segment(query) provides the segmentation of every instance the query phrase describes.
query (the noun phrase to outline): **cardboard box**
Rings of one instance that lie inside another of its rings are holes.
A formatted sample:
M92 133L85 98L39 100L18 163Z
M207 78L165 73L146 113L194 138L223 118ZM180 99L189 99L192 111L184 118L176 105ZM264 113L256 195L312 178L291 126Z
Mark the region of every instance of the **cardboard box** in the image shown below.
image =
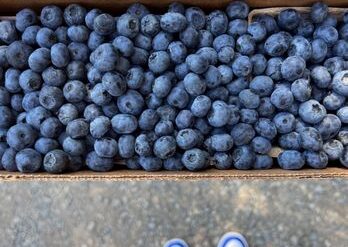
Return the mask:
M288 171L277 168L266 170L249 170L245 171L237 170L223 170L209 169L204 171L196 172L183 171L177 172L164 171L154 172L136 171L121 169L122 166L117 170L105 173L100 173L89 171L82 171L74 173L59 174L59 175L43 173L27 174L0 171L0 180L5 181L32 180L131 180L150 180L155 179L162 180L171 179L169 180L222 179L280 179L303 178L333 178L337 177L344 178L348 178L348 170L341 165L337 164L322 170L306 169L295 171ZM23 8L28 7L38 11L44 6L50 4L55 4L63 7L70 3L79 3L88 8L99 8L111 13L119 13L123 11L133 2L139 2L143 3L155 11L164 10L172 0L161 0L157 1L151 0L141 0L137 1L131 0L88 0L80 1L58 0L47 1L41 0L11 0L13 1L0 0L0 15L5 16L12 16L19 10ZM284 7L298 7L309 6L317 0L294 0L290 1L278 0L247 0L248 4L253 8ZM177 0L187 5L192 5L199 6L207 10L219 8L224 8L231 0L212 0L208 1L200 0ZM331 7L348 7L348 0L327 0L326 3Z

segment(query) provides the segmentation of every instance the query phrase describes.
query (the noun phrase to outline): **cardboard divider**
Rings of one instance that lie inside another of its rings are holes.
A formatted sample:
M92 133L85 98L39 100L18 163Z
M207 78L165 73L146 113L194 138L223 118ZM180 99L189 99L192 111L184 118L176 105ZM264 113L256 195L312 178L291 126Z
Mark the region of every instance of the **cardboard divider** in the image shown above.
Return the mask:
M198 172L182 171L175 172L171 171L148 172L136 170L128 170L122 169L124 162L118 159L117 163L119 170L115 170L110 172L99 173L85 170L73 173L57 174L40 173L30 174L25 174L17 172L12 172L0 171L0 181L28 181L32 180L47 181L55 180L70 181L97 180L118 180L122 181L127 180L191 180L214 179L290 179L294 178L299 179L316 178L348 178L348 169L341 167L330 167L326 169L319 170L311 169L305 169L294 171L284 170L277 168L266 170L224 170L210 169ZM101 0L97 1L91 0L78 1L60 0L45 1L43 0L14 0L10 1L0 0L0 19L14 19L14 15L17 11L27 7L36 10L38 13L42 7L49 4L55 4L64 7L70 3L79 3L88 8L99 8L110 13L120 13L126 9L131 3L138 2L143 3L153 10L157 11L166 9L169 3L174 2L173 0L163 0L159 1L147 0L141 0L137 1L131 0ZM246 2L253 8L265 8L252 10L249 15L249 22L251 22L253 17L259 14L266 13L274 15L278 14L283 8L297 6L295 8L304 13L308 13L309 8L304 6L309 6L317 0L294 0L290 1L276 0L247 0ZM208 11L215 9L225 8L231 0L212 0L208 1L196 0L177 0L187 5L199 6ZM348 7L348 0L329 0L325 2L331 6ZM348 9L340 8L330 8L331 12L340 15ZM281 150L275 146L270 153L271 157L277 157Z

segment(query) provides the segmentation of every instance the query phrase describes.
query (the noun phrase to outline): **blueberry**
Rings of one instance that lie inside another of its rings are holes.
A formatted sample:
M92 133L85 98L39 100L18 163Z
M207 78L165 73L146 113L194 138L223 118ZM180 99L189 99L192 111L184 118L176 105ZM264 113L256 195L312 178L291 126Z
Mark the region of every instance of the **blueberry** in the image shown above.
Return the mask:
M20 74L19 80L19 84L25 93L26 92L31 92L40 89L42 83L42 79L40 75L37 73L29 69L24 71Z
M261 118L262 117L269 117L273 116L273 115L275 111L276 110L274 106L271 102L271 99L268 97L264 97L260 99L260 104L258 108L257 107L257 111Z
M127 73L127 72L130 68L131 67L130 62L127 58L123 57L119 57L119 59L117 63L115 68L117 72L118 72L125 76Z
M149 14L149 10L143 4L139 3L133 3L128 7L127 12L128 13L140 19L144 17L145 15Z
M174 127L172 121L166 120L160 120L155 126L155 134L160 137L161 136L169 135L173 133L174 131Z
M168 8L168 12L175 12L183 14L185 13L185 7L182 3L178 2L173 2L169 4Z
M131 59L132 64L137 65L145 66L148 62L149 54L146 50L136 47L134 48L134 52L130 59Z
M13 113L12 113L10 108L6 106L0 106L0 113L1 117L0 122L0 128L7 128L11 126L14 121L14 117Z
M107 104L111 102L112 97L107 91L103 84L101 83L97 83L90 92L90 99L96 104L102 106Z
M175 42L171 42L168 47L168 51L171 61L177 64L183 63L184 62L187 55L187 49L184 44L180 41L173 41Z
M255 94L251 89L243 89L239 94L239 98L242 105L246 108L250 109L254 109L258 107L260 103L260 99L259 95Z
M192 113L188 110L181 110L177 115L175 119L175 122L178 129L191 128L194 123L194 117Z
M138 120L140 130L153 130L156 124L159 120L159 117L156 111L152 109L145 109L141 114Z
M233 61L234 55L234 51L233 47L229 46L224 46L226 47L221 48L219 52L218 53L218 60L221 62L219 63L228 64Z
M57 87L47 86L43 86L39 94L39 101L41 105L45 108L49 110L53 110L53 111L57 110L62 106L64 102L64 98L63 93L61 89Z
M89 50L88 46L82 43L73 42L69 44L68 49L70 54L71 60L86 62L88 61L89 57Z
M296 34L299 36L302 36L306 38L312 37L314 30L314 26L312 22L308 20L301 20L299 26L298 25Z
M260 136L256 136L251 142L251 147L253 148L254 152L261 154L266 154L271 150L272 146L271 142L267 139L263 137Z
M108 35L115 31L116 25L115 18L108 14L103 13L105 14L101 14L95 17L93 23L93 27L94 31L100 35Z
M187 64L185 63L181 63L183 64L176 65L174 70L175 72L176 77L180 80L184 79L184 78L190 71Z
M333 139L324 143L323 147L323 151L326 153L329 160L338 160L343 155L344 147L342 143L338 140Z
M235 38L242 35L247 33L248 26L248 22L246 20L242 19L236 19L229 22L228 27L227 33Z
M39 170L42 164L42 158L40 154L36 151L35 150L30 148L27 148L20 151L16 154L15 159L17 165L17 169L21 172L26 173L31 173L35 172Z
M137 119L132 115L126 114L117 114L112 118L111 123L113 129L116 133L123 134L129 134L133 132L137 129L138 125Z
M333 47L332 51L334 56L341 57L343 57L346 61L348 58L348 42L344 40L339 40Z
M249 7L246 2L240 1L236 1L229 3L229 4L226 8L226 12L229 19L231 20L240 18L241 19L245 19L248 17L249 11Z
M293 131L295 128L296 123L295 121L295 117L293 114L286 112L280 112L274 116L273 121L275 123L278 133L284 134Z
M323 145L323 141L319 131L316 129L312 127L307 127L302 130L301 130L299 134L300 134L302 148L312 151L319 151L321 150Z
M318 123L324 118L326 114L326 110L318 101L314 100L310 99L312 100L309 100L300 104L299 110L299 114L302 120L306 122L307 123L314 124Z
M337 115L342 123L348 123L348 107L346 106L345 106L341 108L337 111Z
M254 169L270 169L273 165L273 161L272 157L268 156L269 155L256 154L255 158L255 162L253 166Z
M203 57L203 59L208 61L208 64L212 65L216 65L218 62L218 54L216 50L214 48L210 47L203 47L199 49L198 49L196 53L196 55Z
M264 118L260 118L255 125L255 129L258 134L268 139L272 140L277 134L277 130L275 125L270 119Z
M63 126L57 117L51 117L49 118L48 118L41 123L40 129L40 133L43 137L52 138L57 138L59 135L63 130Z
M134 90L128 90L128 91L117 99L117 105L120 111L120 112L134 115L138 115L141 113L145 103L143 98L141 94Z
M222 170L230 169L232 167L233 163L232 157L230 154L223 152L216 152L213 157L213 161L216 168Z
M146 106L151 109L155 109L161 106L162 104L163 99L156 96L155 94L151 93L146 97Z
M243 55L250 55L254 54L256 46L255 42L252 36L248 34L244 34L237 39L236 44L237 51L241 53Z
M42 8L40 16L40 20L42 25L51 29L55 29L62 25L63 21L63 13L60 8L54 5L49 5Z
M70 26L67 30L67 34L69 38L72 42L85 42L88 40L89 34L90 33L87 27L83 25L72 25L74 26Z
M231 67L226 65L221 65L217 67L219 68L218 69L221 75L221 84L225 85L231 82L233 78L233 71Z
M197 7L189 7L191 8L187 8L185 12L185 16L187 20L188 23L193 26L196 30L200 30L204 28L205 27L206 19L204 11L201 8Z
M18 171L15 159L17 152L15 149L11 148L7 148L3 154L1 159L1 163L4 169L7 171L13 172Z
M319 63L323 61L325 58L327 54L328 50L327 43L326 45L325 41L319 38L320 39L314 39L311 44L312 48L312 50L311 61L315 63Z
M340 158L340 162L343 166L348 167L348 148L346 147L345 146L342 156Z
M151 71L158 74L163 73L169 67L170 63L170 58L167 52L163 51L156 51L158 52L153 52L149 57L148 62L148 66Z
M304 165L305 164L305 160L303 154L298 151L294 150L286 150L281 153L280 154L277 159L279 165L282 169L293 170L301 169Z
M161 17L160 21L160 25L162 29L163 30L170 33L176 33L180 32L184 30L187 24L187 20L186 20L185 16L179 13L173 12L167 12Z
M225 102L217 100L213 102L210 110L207 116L209 124L214 127L222 127L227 124L230 118L230 111L228 106Z
M109 102L111 103L102 106L102 110L105 116L110 117L112 117L118 113L119 113L119 110L117 106L116 102Z
M18 112L23 112L24 110L22 106L23 96L22 94L16 94L12 95L11 99L10 104L13 110L14 110ZM1 96L1 92L0 90L0 94Z
M283 110L281 109L286 109L290 107L293 103L294 99L294 97L290 89L284 86L280 86L275 89L271 95L270 99L271 99L272 104L277 108Z
M7 48L6 53L6 57L9 64L13 67L17 69L25 69L28 65L28 59L33 50L31 47L20 41L14 41L14 42L10 44Z
M117 25L117 30L118 34L131 38L134 38L138 33L140 28L139 19L134 16L127 13L122 15L118 18Z
M336 136L338 133L341 127L341 121L339 117L339 115L327 114L323 119L322 121L318 123L315 127L317 128L321 135L324 141L332 138Z
M240 121L244 123L250 124L254 124L258 119L258 112L256 110L252 109L241 109L240 112ZM237 114L239 111L239 110L237 107L236 110Z
M291 85L291 91L294 97L297 101L303 102L309 100L312 90L309 81L301 78L294 81Z
M142 168L139 163L139 158L140 157L136 156L125 160L126 165L128 169L133 170L140 170Z
M162 31L155 35L152 41L152 46L154 51L162 51L167 50L167 49L169 45L173 40L173 38L172 34L165 32Z
M41 123L52 115L50 111L41 106L39 106L30 110L26 115L26 122L34 127L34 128L39 129L40 129L40 127Z
M249 75L252 71L252 64L250 59L246 56L239 56L234 60L232 65L233 73L238 77L245 77Z
M45 170L49 173L61 173L67 170L70 161L69 158L68 154L61 150L57 149L55 149L46 154L43 161L43 166Z
M290 45L288 51L288 55L291 56L298 56L304 59L305 61L311 58L312 54L312 47L310 43L306 38L299 36L295 36L290 43Z
M281 66L281 73L283 78L289 81L293 81L302 77L305 69L306 65L305 61L300 57L298 56L290 56L284 60Z
M324 3L320 2L317 2L312 5L310 15L311 19L313 22L314 23L319 23L323 22L326 17L327 17L328 13L328 6Z
M88 48L93 51L94 50L103 43L105 42L105 37L96 33L95 31L94 31L89 34L89 35L87 43ZM124 36L120 36L118 37L122 37Z
M64 19L65 21L68 26L77 25L83 24L84 23L87 12L85 8L77 4L69 4L64 10L64 15L63 13Z
M347 83L348 77L348 72L346 69L335 74L332 81L332 87L334 91L335 92L343 96L348 96L348 87L346 81Z
M109 158L105 158L99 157L95 151L93 151L88 154L86 158L86 164L88 167L90 169L97 172L104 172L109 171L113 169L114 165L113 159Z
M207 149L215 152L226 152L232 149L233 145L233 140L231 135L227 134L216 134L209 137L209 138L205 140L204 144Z
M237 95L243 90L247 88L249 83L249 79L245 77L241 77L236 79L231 82L226 86L228 90L231 95Z
M345 69L345 62L343 58L341 57L330 57L332 58L328 58L324 63L324 65L328 70L331 74L332 75L334 75L341 71Z
M335 27L337 26L337 21L338 23L337 17L332 14L328 14L326 18L325 18L321 24L323 25L327 25Z
M282 56L288 49L290 45L289 41L286 34L284 32L281 32L273 34L267 38L264 44L264 49L267 55L274 57Z
M134 44L136 47L144 49L149 51L150 50L152 49L152 38L148 36L142 35L144 34L139 33L135 38L134 40Z
M234 38L232 36L225 34L224 34L217 36L213 41L213 47L217 52L221 50L223 48L227 46L230 47L234 48L235 44Z
M10 94L8 90L4 87L0 86L0 106L2 106L9 105L11 100Z
M252 126L252 125L244 123L238 123L232 127L231 133L232 139L233 137L234 144L238 146L245 145L251 142L255 135L255 132Z
M70 122L78 117L78 109L73 105L69 103L68 103L61 106L57 113L57 116L59 120L63 125L67 125ZM87 107L85 111L88 109Z
M163 167L165 170L174 171L178 171L183 170L184 166L181 161L182 155L181 155L177 153L173 156L163 161Z
M307 164L308 165L313 168L317 169L321 169L326 168L326 167L328 163L328 157L326 153L322 151L318 152L309 151L305 151L304 154L305 159Z
M117 141L111 138L103 138L95 141L94 145L94 149L98 156L104 158L112 158L116 156L118 152L118 146Z
M252 72L253 75L260 75L264 74L265 71L267 67L267 61L263 54L256 54L252 56L251 55L250 61L251 59L252 67L253 67ZM280 71L280 68L279 69Z
M142 168L146 171L156 171L161 170L163 165L163 161L160 158L156 157L149 156L149 157L140 156L139 161L140 164Z
M266 76L255 76L251 82L250 81L249 87L252 91L260 96L268 96L272 93L274 85L273 81L270 77Z
M141 20L140 25L140 29L143 34L152 37L157 34L160 30L160 22L158 18L155 15L151 14L146 14Z
M40 137L35 143L34 148L35 146L35 150L44 155L53 150L58 148L59 146L59 142L54 139L42 137Z
M22 40L25 44L30 45L32 46L37 44L36 41L36 37L37 33L40 29L40 26L34 25L35 26L30 26L25 29L22 34Z
M345 97L334 92L331 93L330 93L323 99L323 103L324 107L328 110L337 110L341 107L342 107L345 102Z
M278 25L283 29L288 31L295 30L298 26L301 20L300 15L295 9L285 9L287 10L283 10L279 13L277 21L278 21Z
M67 66L70 60L70 56L68 48L65 44L59 43L55 44L51 47L51 53L50 55L52 62L53 65L59 68L63 68L63 67Z
M85 119L80 118L72 120L68 123L66 128L66 132L68 135L69 136L73 138L81 138L86 136L89 132L89 125Z
M15 25L18 31L23 32L26 28L35 24L36 24L37 18L36 14L35 13L32 9L26 8L18 12L17 11Z
M39 46L45 48L51 48L56 42L57 44L57 38L53 30L49 29L50 28L42 27L38 32L36 37L36 41Z
M245 170L250 169L253 167L255 160L256 156L251 147L247 145L242 146L238 147L233 151L232 156L233 164L236 169L241 170Z
M113 70L119 58L117 53L112 45L107 43L104 43L97 48L91 53L90 58L91 63L99 70L102 72L105 72Z
M315 85L320 88L327 88L330 86L331 82L331 76L326 67L322 66L316 66L312 69L311 73L311 77Z
M300 150L301 148L301 141L300 134L299 134L296 132L291 132L280 136L278 140L278 143L280 147L284 149L295 150Z
M112 43L115 49L120 52L121 55L127 57L131 56L134 52L134 46L133 41L128 38L129 37L121 36L117 36Z
M208 167L209 163L209 155L207 152L197 148L192 148L194 149L187 150L183 155L181 160L185 167L186 168L191 171L196 171L204 169Z
M130 158L134 155L135 145L135 140L134 136L130 135L121 135L118 141L118 148L120 157L125 158Z
M18 39L18 35L16 31L15 22L10 20L2 20L0 23L0 40L5 43L7 44L11 44L13 42Z
M210 98L204 95L200 95L196 97L192 103L191 107L191 111L194 116L199 117L205 117L208 113L210 109L211 105L211 101Z
M213 35L217 36L222 34L226 32L228 27L228 19L226 15L223 11L217 10L216 10L212 12L206 17L206 29L210 31Z
M278 57L276 57L269 59L267 62L267 66L265 72L266 75L270 77L274 80L279 80L282 78L281 71L281 66L283 62L282 58Z
M167 159L171 157L175 154L176 150L176 142L174 137L170 136L163 136L161 137L155 141L153 151L156 156L162 159Z
M317 38L324 40L326 44L330 47L334 45L337 42L338 38L338 33L335 27L330 26L326 25L320 25L322 26L318 26L315 30L313 36L314 39L319 39Z
M58 27L55 31L55 33L57 40L57 42L62 43L67 45L70 42L67 35L67 27L63 26Z
M152 143L148 135L144 134L140 134L135 140L134 149L137 154L141 156L150 156L152 153Z

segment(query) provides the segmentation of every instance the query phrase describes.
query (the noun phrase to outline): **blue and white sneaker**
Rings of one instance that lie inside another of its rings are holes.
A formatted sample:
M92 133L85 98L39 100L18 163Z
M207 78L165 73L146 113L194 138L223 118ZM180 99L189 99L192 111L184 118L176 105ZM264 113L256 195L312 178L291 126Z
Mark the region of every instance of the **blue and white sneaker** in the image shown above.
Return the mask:
M189 247L187 243L184 240L180 239L173 239L169 240L169 241L165 243L164 247Z
M248 247L248 244L244 236L239 233L233 232L229 232L225 234L224 234L220 240L217 247Z

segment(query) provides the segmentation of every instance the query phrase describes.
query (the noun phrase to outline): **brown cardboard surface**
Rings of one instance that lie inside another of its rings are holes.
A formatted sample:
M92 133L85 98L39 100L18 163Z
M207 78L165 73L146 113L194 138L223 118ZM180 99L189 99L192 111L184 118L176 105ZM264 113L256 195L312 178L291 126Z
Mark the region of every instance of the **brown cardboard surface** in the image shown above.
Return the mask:
M32 174L26 174L0 171L0 181L24 181L37 180L41 181L56 180L72 181L93 180L186 180L209 179L290 179L294 178L298 179L309 178L331 178L335 177L342 178L348 178L348 169L335 167L331 167L322 170L308 169L293 171L282 170L278 168L267 170L224 170L210 169L199 172L191 172L187 171L173 172L168 171L152 172L125 170L125 169L104 173L88 171L82 171L73 173L59 174L38 173ZM79 3L89 8L100 8L112 13L122 12L129 4L136 2L140 2L155 10L164 9L174 0L161 0L157 1L151 0L88 0L80 1L58 0L47 1L41 0L14 0L8 1L4 0L0 0L0 11L1 19L14 18L10 16L14 14L20 9L28 7L39 11L41 7L50 4L55 4L63 7L70 3ZM275 13L279 12L280 8L267 8L269 7L298 7L309 6L318 0L293 0L289 1L279 0L245 0L253 8L265 8L267 9L258 9L251 12L249 20L255 15L262 13ZM232 0L176 0L187 5L196 5L208 10L219 8L223 8ZM348 7L348 0L327 0L323 2L328 3L332 7ZM301 8L305 13L307 8ZM342 9L338 10L342 14ZM332 10L336 12L337 8ZM3 17L7 15L11 17Z
M293 171L279 169L261 170L225 170L209 169L204 171L198 172L181 171L179 172L161 171L157 172L135 171L129 170L117 170L109 172L104 172L100 173L89 171L81 171L73 173L59 174L49 174L45 173L25 174L1 171L0 174L0 181L69 181L100 180L125 181L130 180L182 180L227 179L269 179L273 180L284 179L314 179L337 178L348 178L348 169L331 167L323 170L305 169Z

